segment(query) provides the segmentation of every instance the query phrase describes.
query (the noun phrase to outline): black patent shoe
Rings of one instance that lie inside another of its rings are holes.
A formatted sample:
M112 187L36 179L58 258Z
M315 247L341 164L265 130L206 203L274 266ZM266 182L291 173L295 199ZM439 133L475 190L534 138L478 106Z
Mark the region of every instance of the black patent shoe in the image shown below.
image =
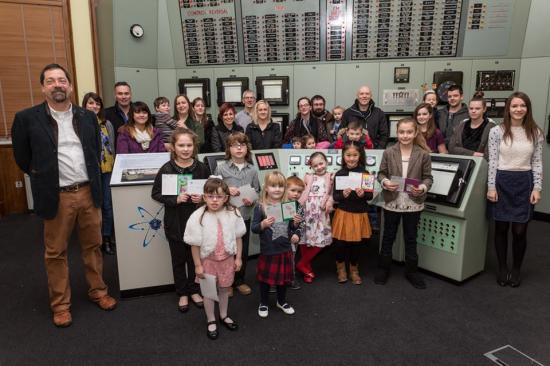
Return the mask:
M519 287L521 283L521 279L520 272L519 270L512 270L508 278L508 284L509 286L514 288Z
M507 286L509 277L507 270L500 270L497 276L497 284L502 287Z
M217 339L219 335L216 321L212 321L207 323L207 337L212 340L213 340ZM211 325L216 325L216 329L212 331L209 330L209 326Z
M238 324L234 321L228 316L224 317L226 318L220 319L222 324L228 329L231 331L236 331L238 328ZM228 319L232 321L231 322L227 322Z

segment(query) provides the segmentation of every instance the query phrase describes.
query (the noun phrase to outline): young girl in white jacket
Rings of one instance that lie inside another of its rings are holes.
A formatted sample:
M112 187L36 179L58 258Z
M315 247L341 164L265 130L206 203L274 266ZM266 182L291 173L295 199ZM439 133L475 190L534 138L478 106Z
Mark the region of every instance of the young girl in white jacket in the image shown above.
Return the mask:
M234 275L242 266L242 238L246 232L245 222L237 209L229 203L229 187L220 178L210 177L204 187L203 199L207 204L196 210L190 217L185 230L184 241L191 245L193 259L195 266L195 272L198 278L204 278L205 273L216 276L218 290L220 322L227 328L233 331L238 329L237 323L227 315L229 293L234 279ZM204 297L204 306L207 318L207 336L211 339L216 339L218 335L217 323L215 317L215 301Z

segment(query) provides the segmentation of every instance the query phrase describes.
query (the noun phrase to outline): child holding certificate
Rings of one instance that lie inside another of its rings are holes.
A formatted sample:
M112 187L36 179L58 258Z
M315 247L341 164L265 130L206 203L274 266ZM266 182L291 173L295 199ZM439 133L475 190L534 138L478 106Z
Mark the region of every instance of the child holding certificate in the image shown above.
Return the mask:
M220 164L216 169L214 174L221 176L224 181L229 187L231 197L231 201L239 210L244 220L247 229L243 239L242 267L239 272L235 274L235 280L233 285L241 295L249 295L252 289L244 282L248 255L250 223L252 211L257 199L257 195L260 191L260 187L257 170L252 163L251 152L251 145L247 136L241 132L234 132L229 135L227 139L225 154L225 164ZM250 197L249 192L252 192L254 197Z
M303 234L301 238L299 248L301 256L300 260L296 264L296 269L303 274L303 281L306 283L312 283L315 276L311 264L312 261L321 250L332 243L332 236L329 213L332 209L332 187L333 175L327 172L328 161L325 155L321 152L316 152L311 155L309 162L310 167L314 173L307 173L304 178L305 185L305 189L299 200L300 205L304 207L305 216L304 218L305 222Z
M403 231L405 243L405 275L409 282L416 288L422 289L426 288L425 282L417 271L418 258L416 248L417 227L424 204L426 195L432 184L430 149L428 148L416 122L410 118L403 118L397 124L398 143L388 148L384 151L378 175L378 179L383 188L384 208L384 230L379 259L378 269L374 281L378 284L385 284L389 277L392 258L392 247L402 218L403 224ZM403 180L417 182L416 184L403 184Z
M203 300L200 294L199 287L194 281L195 275L190 246L183 241L183 236L189 217L202 201L202 196L198 194L190 195L184 192L171 195L163 195L162 188L163 175L191 175L193 179L207 179L210 173L207 166L196 159L198 144L197 136L189 129L178 127L174 131L170 139L171 151L171 159L160 168L154 182L151 195L153 199L165 205L164 220L165 235L168 240L170 249L176 293L179 297L178 306L179 311L185 314L189 309L189 296L192 302L199 307L203 307Z
M332 223L332 233L334 244L336 248L336 262L338 283L347 283L346 261L349 261L350 277L353 284L360 285L362 281L358 268L361 244L366 239L371 238L371 228L368 215L368 202L373 196L372 192L363 189L360 182L355 188L347 187L343 189L334 188L333 197L337 204ZM366 155L362 145L352 140L344 144L342 151L342 168L335 175L335 181L341 177L348 177L352 173L365 173Z
M218 293L220 322L228 329L234 331L238 329L237 323L227 315L229 294L234 278L234 274L241 268L242 238L246 231L244 222L238 210L229 203L229 188L220 178L209 178L204 187L204 199L206 204L194 212L190 217L184 235L184 240L192 246L192 254L195 267L195 272L198 278L204 279L206 274L215 277ZM218 336L218 332L215 314L215 300L207 297L207 293L204 289L204 306L207 318L207 336L214 341Z
M268 303L270 286L276 286L277 298L277 307L288 315L292 315L296 311L286 302L286 294L287 286L293 282L293 259L292 244L299 243L299 217L295 211L292 219L285 217L283 205L286 198L286 178L279 172L275 171L266 174L259 205L255 206L251 227L251 231L260 235L260 253L257 264L257 279L260 284L260 304L258 310L258 315L263 318L267 317L269 313ZM296 202L285 202L290 205Z

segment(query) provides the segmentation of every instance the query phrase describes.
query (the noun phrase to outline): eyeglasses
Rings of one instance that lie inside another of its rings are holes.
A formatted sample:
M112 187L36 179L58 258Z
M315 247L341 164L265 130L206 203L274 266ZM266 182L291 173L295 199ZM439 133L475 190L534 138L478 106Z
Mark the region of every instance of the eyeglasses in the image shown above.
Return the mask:
M245 148L247 147L246 144L245 144L236 143L229 146L232 148L237 148L235 149L241 148Z
M204 196L206 199L214 201L215 200L222 200L228 196L226 195L221 195L205 194Z

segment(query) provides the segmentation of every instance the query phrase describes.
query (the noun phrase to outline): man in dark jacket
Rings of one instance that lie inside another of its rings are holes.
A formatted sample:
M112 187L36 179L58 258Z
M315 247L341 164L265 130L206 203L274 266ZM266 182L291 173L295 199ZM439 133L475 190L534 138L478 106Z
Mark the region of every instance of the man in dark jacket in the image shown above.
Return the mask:
M331 112L325 109L326 107L326 102L323 96L319 95L316 95L311 98L312 108L312 112L313 116L317 121L317 125L323 125L327 131L329 130L328 125L334 123L334 118ZM330 143L334 142L331 135L329 133Z
M457 85L453 85L448 88L447 93L448 105L444 108L439 109L439 127L445 138L446 145L449 146L453 134L456 127L464 120L469 118L468 109L467 105L463 101L463 91L461 87Z
M387 121L384 112L379 108L374 105L374 102L371 98L371 89L367 86L361 86L358 90L356 99L354 104L345 110L342 118L343 127L344 129L351 120L357 120L362 121L364 129L366 128L374 145L374 149L385 149L389 135L389 130Z
M113 126L115 133L115 143L116 141L116 136L118 133L118 129L126 123L127 123L128 119L129 112L132 104L132 94L130 85L124 81L120 81L115 83L114 89L115 97L115 103L113 106L106 108L104 112L106 120L110 121Z
M84 262L86 278L89 286L88 297L103 310L113 310L117 304L116 300L109 296L102 276L103 260L100 248L102 240L101 231L101 182L99 165L101 150L99 126L93 113L71 104L70 97L72 91L71 78L64 68L57 64L50 64L45 67L40 76L42 91L46 99L44 103L19 112L15 115L12 131L12 137L15 159L20 169L30 176L35 212L44 219L45 264L48 280L50 303L54 324L59 327L67 327L73 322L70 311L71 301L67 256L68 239L77 223L82 258Z

